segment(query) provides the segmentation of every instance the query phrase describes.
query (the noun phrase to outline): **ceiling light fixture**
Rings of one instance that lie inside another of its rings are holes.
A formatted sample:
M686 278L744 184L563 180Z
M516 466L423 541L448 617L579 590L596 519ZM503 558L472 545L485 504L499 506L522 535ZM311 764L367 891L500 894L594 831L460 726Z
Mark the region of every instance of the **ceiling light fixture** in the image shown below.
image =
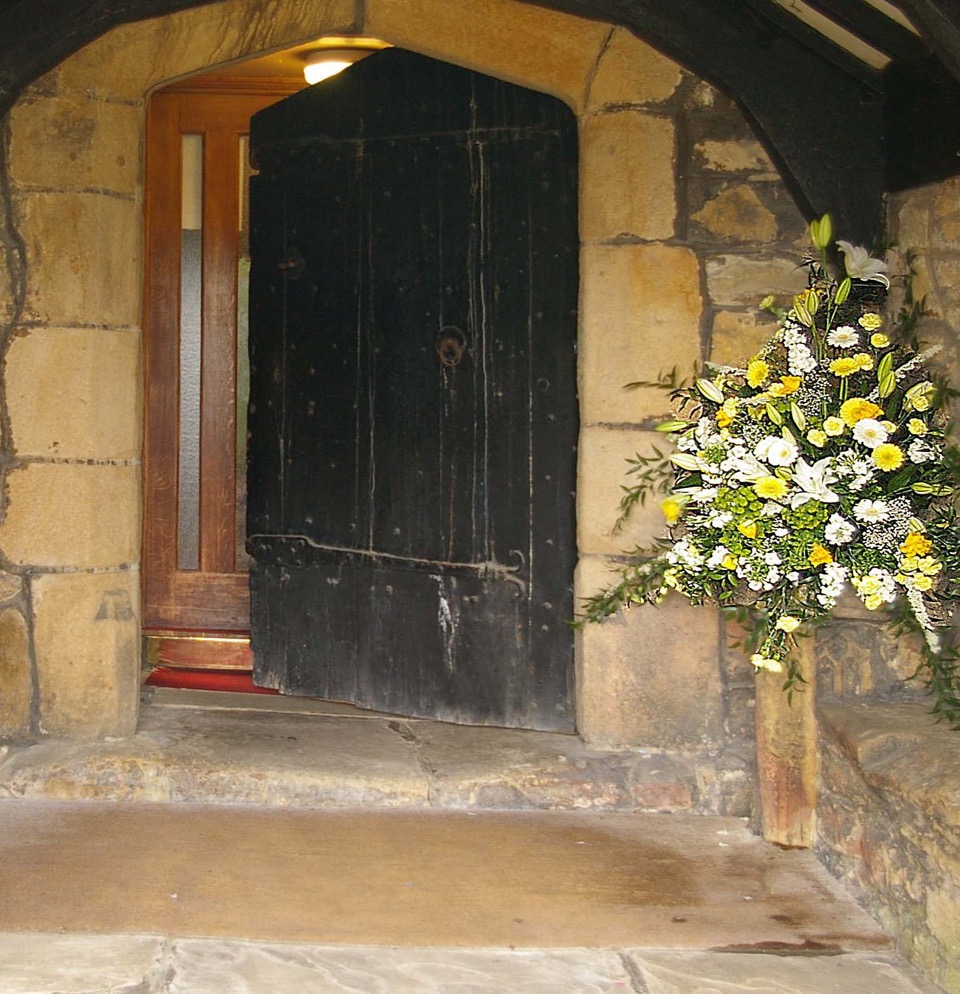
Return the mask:
M304 62L304 78L309 85L314 85L337 74L373 52L388 47L386 43L371 39L335 38L337 39L322 39L313 47L301 53L300 57Z

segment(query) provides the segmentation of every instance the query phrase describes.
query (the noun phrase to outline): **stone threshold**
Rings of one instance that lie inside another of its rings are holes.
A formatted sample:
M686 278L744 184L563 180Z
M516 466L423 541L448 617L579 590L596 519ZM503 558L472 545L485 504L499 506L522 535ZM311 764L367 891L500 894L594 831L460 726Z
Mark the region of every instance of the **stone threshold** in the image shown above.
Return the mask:
M0 793L10 796L126 801L213 803L317 807L355 806L636 811L641 812L698 812L697 768L693 758L647 750L605 752L589 748L577 736L509 729L453 725L369 712L345 704L261 695L146 688L138 730L132 737L90 743L51 740L0 750Z

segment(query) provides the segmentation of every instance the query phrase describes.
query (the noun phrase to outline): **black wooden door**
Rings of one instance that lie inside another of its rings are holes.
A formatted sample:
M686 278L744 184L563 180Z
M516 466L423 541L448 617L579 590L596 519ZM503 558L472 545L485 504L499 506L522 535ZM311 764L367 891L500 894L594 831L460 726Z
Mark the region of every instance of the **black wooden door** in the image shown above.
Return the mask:
M248 523L255 678L260 684L391 712L467 723L572 730L574 511L577 421L575 358L578 279L576 132L573 116L559 100L395 48L370 56L342 74L255 115L250 136L258 174L252 190L251 369Z

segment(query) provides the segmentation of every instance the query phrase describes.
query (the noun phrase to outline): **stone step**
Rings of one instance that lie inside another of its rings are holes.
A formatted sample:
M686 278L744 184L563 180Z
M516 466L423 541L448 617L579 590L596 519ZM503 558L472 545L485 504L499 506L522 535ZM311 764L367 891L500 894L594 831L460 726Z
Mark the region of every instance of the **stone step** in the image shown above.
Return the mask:
M692 813L716 810L698 790L698 771L692 758L650 751L605 752L589 748L576 736L508 729L459 726L374 713L336 703L255 695L148 689L135 736L93 744L46 740L34 745L8 748L0 761L0 787L11 796L124 801L219 803L315 807L375 806L498 809L549 809Z

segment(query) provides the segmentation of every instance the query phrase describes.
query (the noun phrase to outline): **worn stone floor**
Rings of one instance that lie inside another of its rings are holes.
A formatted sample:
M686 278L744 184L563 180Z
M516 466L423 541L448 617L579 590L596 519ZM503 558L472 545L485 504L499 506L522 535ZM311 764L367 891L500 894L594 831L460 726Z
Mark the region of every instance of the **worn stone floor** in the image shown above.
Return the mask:
M652 755L647 765L606 767L574 738L417 726L383 716L358 716L309 702L195 708L180 694L170 707L147 708L145 728L132 739L84 746L49 743L7 751L0 761L0 994L325 994L334 992L456 994L629 992L633 994L930 994L934 991L900 958L877 925L806 851L782 851L759 840L742 820L681 813L667 802L683 777ZM662 784L665 814L638 813L635 792Z

